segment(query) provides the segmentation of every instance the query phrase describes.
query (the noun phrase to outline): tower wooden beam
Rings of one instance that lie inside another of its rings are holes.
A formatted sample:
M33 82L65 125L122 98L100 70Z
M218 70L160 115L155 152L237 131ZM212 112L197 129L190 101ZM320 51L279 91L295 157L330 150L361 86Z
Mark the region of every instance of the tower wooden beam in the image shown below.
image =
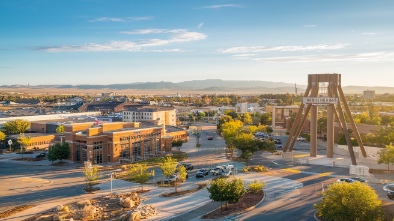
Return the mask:
M283 151L286 152L288 150L291 140L291 138L293 138L295 132L298 126L298 124L300 120L303 113L303 110L305 105L302 102L299 109L299 110L294 121L290 132L287 140L284 147ZM306 97L308 96L311 89L311 86L308 86L305 92L304 97Z
M363 156L363 157L367 157L365 149L363 144L357 127L351 114L351 112L349 107L347 104L346 97L345 97L341 87L339 85L338 87L338 91L342 101L343 101L344 107L344 108L346 112L349 117L350 122L353 130L353 133L355 136L359 145L361 152Z
M352 165L357 165L357 164L353 148L351 141L350 136L347 125L346 121L341 105L341 100L340 100L337 106L339 117L343 127L343 133L344 133L348 148L350 157L352 162ZM338 92L337 90L334 90L336 98L337 97L339 97Z

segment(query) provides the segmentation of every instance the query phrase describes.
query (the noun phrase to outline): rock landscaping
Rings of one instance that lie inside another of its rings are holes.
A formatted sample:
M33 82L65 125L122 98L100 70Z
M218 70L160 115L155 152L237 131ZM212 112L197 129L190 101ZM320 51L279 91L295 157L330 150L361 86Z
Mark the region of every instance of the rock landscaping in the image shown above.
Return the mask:
M90 200L85 200L72 203L65 205L59 205L51 211L46 213L40 214L25 221L43 221L52 220L56 221L65 220L83 220L81 221L90 220L102 220L125 221L135 221L148 218L157 214L156 209L149 205L141 205L141 199L136 192L134 192L123 194L112 194Z

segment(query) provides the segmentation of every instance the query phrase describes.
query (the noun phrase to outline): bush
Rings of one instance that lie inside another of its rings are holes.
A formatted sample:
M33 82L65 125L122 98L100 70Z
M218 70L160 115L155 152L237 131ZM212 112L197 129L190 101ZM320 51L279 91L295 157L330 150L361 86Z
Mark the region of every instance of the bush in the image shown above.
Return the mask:
M245 166L242 170L243 172L247 172L251 171L251 168L247 166Z
M254 180L254 182L249 184L249 191L255 194L257 194L265 185L265 183L264 182L260 182L256 180Z
M267 168L266 167L257 165L258 166L256 166L252 169L256 172L263 172L267 171Z

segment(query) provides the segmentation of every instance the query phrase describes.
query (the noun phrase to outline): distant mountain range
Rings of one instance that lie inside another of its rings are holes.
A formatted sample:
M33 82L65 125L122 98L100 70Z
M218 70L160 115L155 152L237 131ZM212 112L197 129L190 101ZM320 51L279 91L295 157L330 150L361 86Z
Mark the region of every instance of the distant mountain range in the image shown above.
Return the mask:
M124 84L94 85L80 84L82 85L39 85L35 86L15 85L6 85L0 86L0 88L20 88L43 89L48 88L71 89L94 89L98 90L102 89L119 90L131 89L136 90L155 90L182 91L193 91L201 93L239 93L239 92L251 94L272 93L295 93L295 85L293 84L281 82L261 81L219 80L221 79L207 79L205 80L198 80L186 81L177 83L160 81L162 82L140 82ZM366 90L375 90L376 94L390 93L394 93L394 87L378 87L356 86L346 86L342 88L346 94L361 94ZM297 93L304 93L307 85L297 85Z

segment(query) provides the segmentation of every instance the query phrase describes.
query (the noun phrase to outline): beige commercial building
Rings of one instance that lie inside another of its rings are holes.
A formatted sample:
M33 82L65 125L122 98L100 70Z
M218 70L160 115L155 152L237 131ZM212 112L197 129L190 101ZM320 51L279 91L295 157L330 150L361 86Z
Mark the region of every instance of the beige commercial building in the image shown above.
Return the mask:
M129 110L122 111L122 116L123 122L152 122L157 125L165 125L176 126L176 109L173 107L152 107L148 106L150 107L133 107L129 108Z

